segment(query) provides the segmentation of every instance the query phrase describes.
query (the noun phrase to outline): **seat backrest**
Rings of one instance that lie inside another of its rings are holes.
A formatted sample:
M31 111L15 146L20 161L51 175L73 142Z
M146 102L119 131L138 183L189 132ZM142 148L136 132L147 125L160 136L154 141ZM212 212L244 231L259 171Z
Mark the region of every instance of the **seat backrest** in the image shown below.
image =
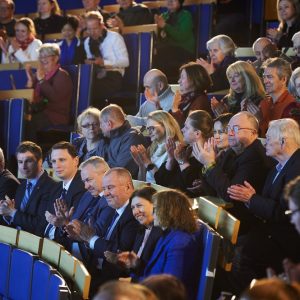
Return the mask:
M141 55L140 68L140 72L139 81L140 79L139 85L140 89L143 85L143 79L145 75L152 67L152 56L154 44L154 31L149 31L151 32L141 32L140 35L140 46L141 52L140 50Z
M12 246L8 244L2 243L0 243L0 271L1 269L0 276L0 298L4 296L5 297L9 296L8 295L8 286L9 280L10 264L11 258Z
M0 71L0 79L1 77L0 84L0 90L10 90L15 88L18 89L25 89L26 87L27 81L27 77L26 73L24 69L19 69L21 70L4 70Z
M83 264L79 261L78 262L76 267L75 276L75 284L77 288L80 292L83 299L88 299L90 284L91 280L91 276Z
M196 198L196 199L198 203L198 216L203 222L207 223L214 228L217 228L217 226L219 219L220 213L222 208L209 200L205 197L204 196Z
M1 225L0 226L0 242L7 243L12 245L15 246L17 245L18 235L18 230L14 228L9 227Z
M19 249L13 249L11 259L10 273L9 282L9 289L8 298L11 299L27 300L31 299L31 286L33 266L35 258L32 254L26 251Z
M71 255L68 251L63 249L61 252L60 260L58 269L61 274L73 280L74 280L75 273L76 267L78 263L78 259Z
M7 116L9 115L10 103L10 101L8 100L0 100L0 146L3 150L6 158L7 146L8 126L8 120ZM1 240L1 235L0 238Z
M53 241L46 238L45 237L43 241L42 252L41 257L51 264L52 265L56 267L58 267L60 259L61 250L64 248L63 246Z
M28 251L34 254L40 255L41 252L43 239L42 238L38 236L22 230L21 229L19 233L18 244L18 248Z
M43 299L52 300L58 300L67 299L69 294L69 290L63 278L57 274L52 274L50 278L48 294L48 297L47 297Z
M25 0L27 1L21 0L14 0L15 6L15 13L20 14L25 14L32 13L37 11L37 1L35 0Z
M51 266L45 262L44 262L40 260L37 260L34 262L32 279L31 296L31 300L35 300L46 299L47 297L48 292L49 288L49 282L52 270Z
M61 9L66 10L71 9L82 8L82 0L76 0L68 1L62 0L58 0L59 5Z

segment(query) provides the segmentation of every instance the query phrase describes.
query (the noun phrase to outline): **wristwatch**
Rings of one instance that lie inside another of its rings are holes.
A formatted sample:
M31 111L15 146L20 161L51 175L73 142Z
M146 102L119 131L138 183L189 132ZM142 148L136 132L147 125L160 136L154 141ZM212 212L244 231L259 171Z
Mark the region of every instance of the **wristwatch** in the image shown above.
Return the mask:
M152 163L149 163L146 168L147 171L150 171L156 167L156 165Z
M177 161L179 165L182 165L186 162L182 159L178 160Z

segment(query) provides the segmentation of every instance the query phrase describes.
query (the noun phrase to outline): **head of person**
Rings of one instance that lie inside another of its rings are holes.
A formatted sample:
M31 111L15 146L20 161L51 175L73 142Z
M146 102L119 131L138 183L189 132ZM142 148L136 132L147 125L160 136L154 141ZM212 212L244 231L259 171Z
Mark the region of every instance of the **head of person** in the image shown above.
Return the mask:
M89 11L85 16L85 20L87 31L87 35L91 38L95 40L97 40L102 36L104 28L105 28L104 24L103 17L99 11Z
M209 138L212 136L213 124L213 120L209 113L203 110L195 110L197 111L192 111L187 118L182 129L182 131L185 143L190 144L190 145L198 141L202 141L203 143Z
M291 181L285 186L284 193L285 198L288 202L289 209L288 214L290 218L290 222L294 225L298 233L300 234L300 176L297 176L296 178Z
M153 222L153 207L152 196L156 193L155 189L149 186L144 187L134 191L131 197L131 207L133 214L133 215L136 219L141 225L148 226L152 224Z
M149 134L151 141L156 143L160 143L164 142L167 138L173 138L177 141L181 141L183 140L179 125L171 114L167 112L160 110L150 112L147 118L147 130Z
M94 141L98 139L101 131L100 126L99 118L100 116L100 110L97 110L99 109L93 107L89 107L80 114L77 118L77 126L79 133L83 135L87 140Z
M243 152L245 148L246 148L250 145L257 139L258 135L259 123L255 116L245 110L234 115L230 120L227 127L228 136L228 140L230 148L232 148L235 153L239 154Z
M153 195L153 201L154 207L153 211L154 219L154 225L159 226L164 229L168 229L179 230L189 233L193 233L197 230L197 226L195 217L191 208L191 203L189 198L183 193L179 191L175 190L167 190L165 191L161 191Z
M269 123L269 127L266 136L266 142L265 146L266 150L266 155L272 157L277 160L282 157L288 157L292 155L300 146L300 131L298 123L294 120L289 118L285 118L283 119L274 120Z
M300 67L297 67L292 73L291 77L289 81L288 88L289 92L298 100L300 99Z
M133 6L133 0L117 0L117 2L120 6L121 9L125 10Z
M168 274L161 274L157 275L152 275L144 279L141 283L143 285L152 290L159 300L186 300L187 298L187 293L184 284L176 277L172 275Z
M53 43L46 43L41 45L38 51L39 55L39 61L44 70L46 74L51 72L55 70L59 66L58 64L60 57L60 48L57 44Z
M104 174L110 169L108 165L105 160L101 157L97 156L93 156L91 157L80 164L79 169L81 172L81 177L83 182L85 186L85 189L89 191L92 196L97 197L102 191L102 182Z
M252 64L244 61L238 61L228 66L226 73L230 86L229 97L235 97L235 93L243 94L244 98L248 99L254 96L258 95L264 98L265 94L263 85Z
M124 124L125 120L125 115L123 109L119 106L115 104L110 104L101 110L99 119L100 121L100 127L102 132L104 136L109 137L112 130L120 127Z
M51 160L52 166L57 177L64 181L68 181L70 180L75 176L78 169L79 159L77 155L76 148L71 143L62 141L53 145L51 149Z
M292 38L293 45L293 49L297 57L300 57L300 31L299 31L295 33Z
M281 58L269 58L264 62L263 67L264 68L263 79L266 93L271 95L284 93L283 92L287 89L287 85L291 76L292 72L290 64L285 60Z
M2 148L0 148L0 172L2 172L4 170L5 166L5 160Z
M115 209L117 209L125 205L126 201L129 200L134 190L133 185L132 178L130 172L124 168L112 168L105 173L103 179L102 186L105 198L106 198L109 206Z
M161 71L157 69L150 69L145 75L143 81L145 91L144 91L146 99L151 99L155 97L160 96L168 87L168 80L165 74Z
M174 13L178 11L183 8L182 7L184 2L184 0L167 0L167 8L170 13Z
M99 7L100 0L82 0L82 2L83 6L86 11L97 11Z
M212 85L212 81L210 76L204 67L194 62L190 62L180 67L180 76L178 81L181 95L196 91L199 92L206 92Z
M296 17L300 15L300 4L298 0L277 0L277 8L278 20L282 23L290 21L293 21Z
M254 285L244 292L239 299L242 300L256 300L260 299L269 300L294 300L299 299L300 295L299 293L299 289L288 283L278 278L271 278L269 279L261 279L256 281Z
M79 26L79 21L77 17L75 16L66 16L64 22L64 24L62 28L62 35L63 39L68 40L66 41L71 41L76 37L76 33Z
M29 141L25 141L21 143L17 146L16 152L16 156L18 165L18 169L23 178L29 179L33 179L35 178L41 173L42 169L42 151L41 147L34 143Z
M216 144L218 151L225 149L229 147L228 135L227 128L229 122L232 117L232 113L225 113L220 115L214 120L213 131L214 140Z
M15 26L15 33L16 39L20 42L24 42L35 37L36 33L34 24L32 20L29 18L25 17L16 21Z
M217 65L221 64L227 55L228 56L234 56L235 54L236 45L230 37L226 35L217 35L208 41L206 45L209 52L210 58L213 63Z
M37 0L37 11L41 17L44 16L56 15L60 15L61 13L59 5L57 1L58 0Z
M94 296L93 300L150 300L158 300L154 293L146 287L138 284L133 284L129 282L121 281L110 281L100 286L98 293Z
M274 45L271 40L265 37L260 37L254 42L252 47L256 57L258 61L262 63L263 62L268 58L270 58L270 56L268 57L266 56L265 49L271 45Z
M15 9L15 5L13 1L14 0L0 0L0 22L3 23L9 22L9 21L13 19L13 17Z

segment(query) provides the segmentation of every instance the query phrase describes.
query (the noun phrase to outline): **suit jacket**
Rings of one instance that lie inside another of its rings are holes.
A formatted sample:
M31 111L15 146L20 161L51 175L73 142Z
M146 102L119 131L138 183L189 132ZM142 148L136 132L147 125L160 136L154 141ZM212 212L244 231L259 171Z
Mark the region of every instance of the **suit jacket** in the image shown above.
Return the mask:
M247 147L240 155L236 155L232 149L227 150L223 157L221 157L216 166L211 170L206 173L204 177L206 182L216 191L217 195L225 200L233 203L233 208L229 209L232 214L241 221L240 233L246 233L252 225L255 219L244 204L238 201L232 201L227 193L228 187L234 184L243 184L246 179L255 189L259 193L261 192L263 185L268 173L274 162L266 156L264 148L259 140L255 140L252 144Z
M24 196L26 188L26 180L22 181L18 188L16 192L15 201L15 206L17 210L13 219L12 225L16 226L20 226L22 229L41 236L43 233L43 229L40 225L45 222L45 212L49 203L49 197L52 190L57 186L57 182L56 182L50 177L48 175L45 170L39 179L36 184L30 196L29 200L25 209L23 212L19 209Z
M198 280L200 273L199 268L195 268L196 265L200 265L200 261L201 251L199 251L199 245L196 239L195 235L177 230L167 230L159 240L156 245L155 249L144 271L144 277L164 273L174 275L182 281L187 289L189 295L189 299L193 299L196 293Z
M16 191L20 183L16 177L7 169L4 169L0 174L0 198L1 200L5 199L5 195L9 196L9 198L14 199Z
M117 252L118 250L123 251L130 251L132 250L136 235L139 227L139 223L134 219L130 205L129 203L118 221L112 232L109 240L105 240L104 238L98 238L95 243L94 248L93 254L98 257L104 258L104 251L108 251ZM101 282L103 282L120 277L123 270L117 266L109 263L104 259L101 275ZM109 223L111 223L111 219Z

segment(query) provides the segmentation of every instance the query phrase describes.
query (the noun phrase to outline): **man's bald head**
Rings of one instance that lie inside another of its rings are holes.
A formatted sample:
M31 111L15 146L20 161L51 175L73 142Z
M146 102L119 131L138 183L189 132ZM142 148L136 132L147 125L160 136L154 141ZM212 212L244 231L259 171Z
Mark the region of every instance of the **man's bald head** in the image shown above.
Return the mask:
M265 37L260 37L262 38L258 38L253 44L253 50L255 54L256 58L262 62L267 59L266 58L265 55L263 51L266 47L270 46L273 44L271 40Z
M162 94L168 87L168 81L166 75L161 71L157 69L151 69L145 74L144 79L144 85L145 89L149 91L151 95L149 96L154 96L155 92L158 95Z

